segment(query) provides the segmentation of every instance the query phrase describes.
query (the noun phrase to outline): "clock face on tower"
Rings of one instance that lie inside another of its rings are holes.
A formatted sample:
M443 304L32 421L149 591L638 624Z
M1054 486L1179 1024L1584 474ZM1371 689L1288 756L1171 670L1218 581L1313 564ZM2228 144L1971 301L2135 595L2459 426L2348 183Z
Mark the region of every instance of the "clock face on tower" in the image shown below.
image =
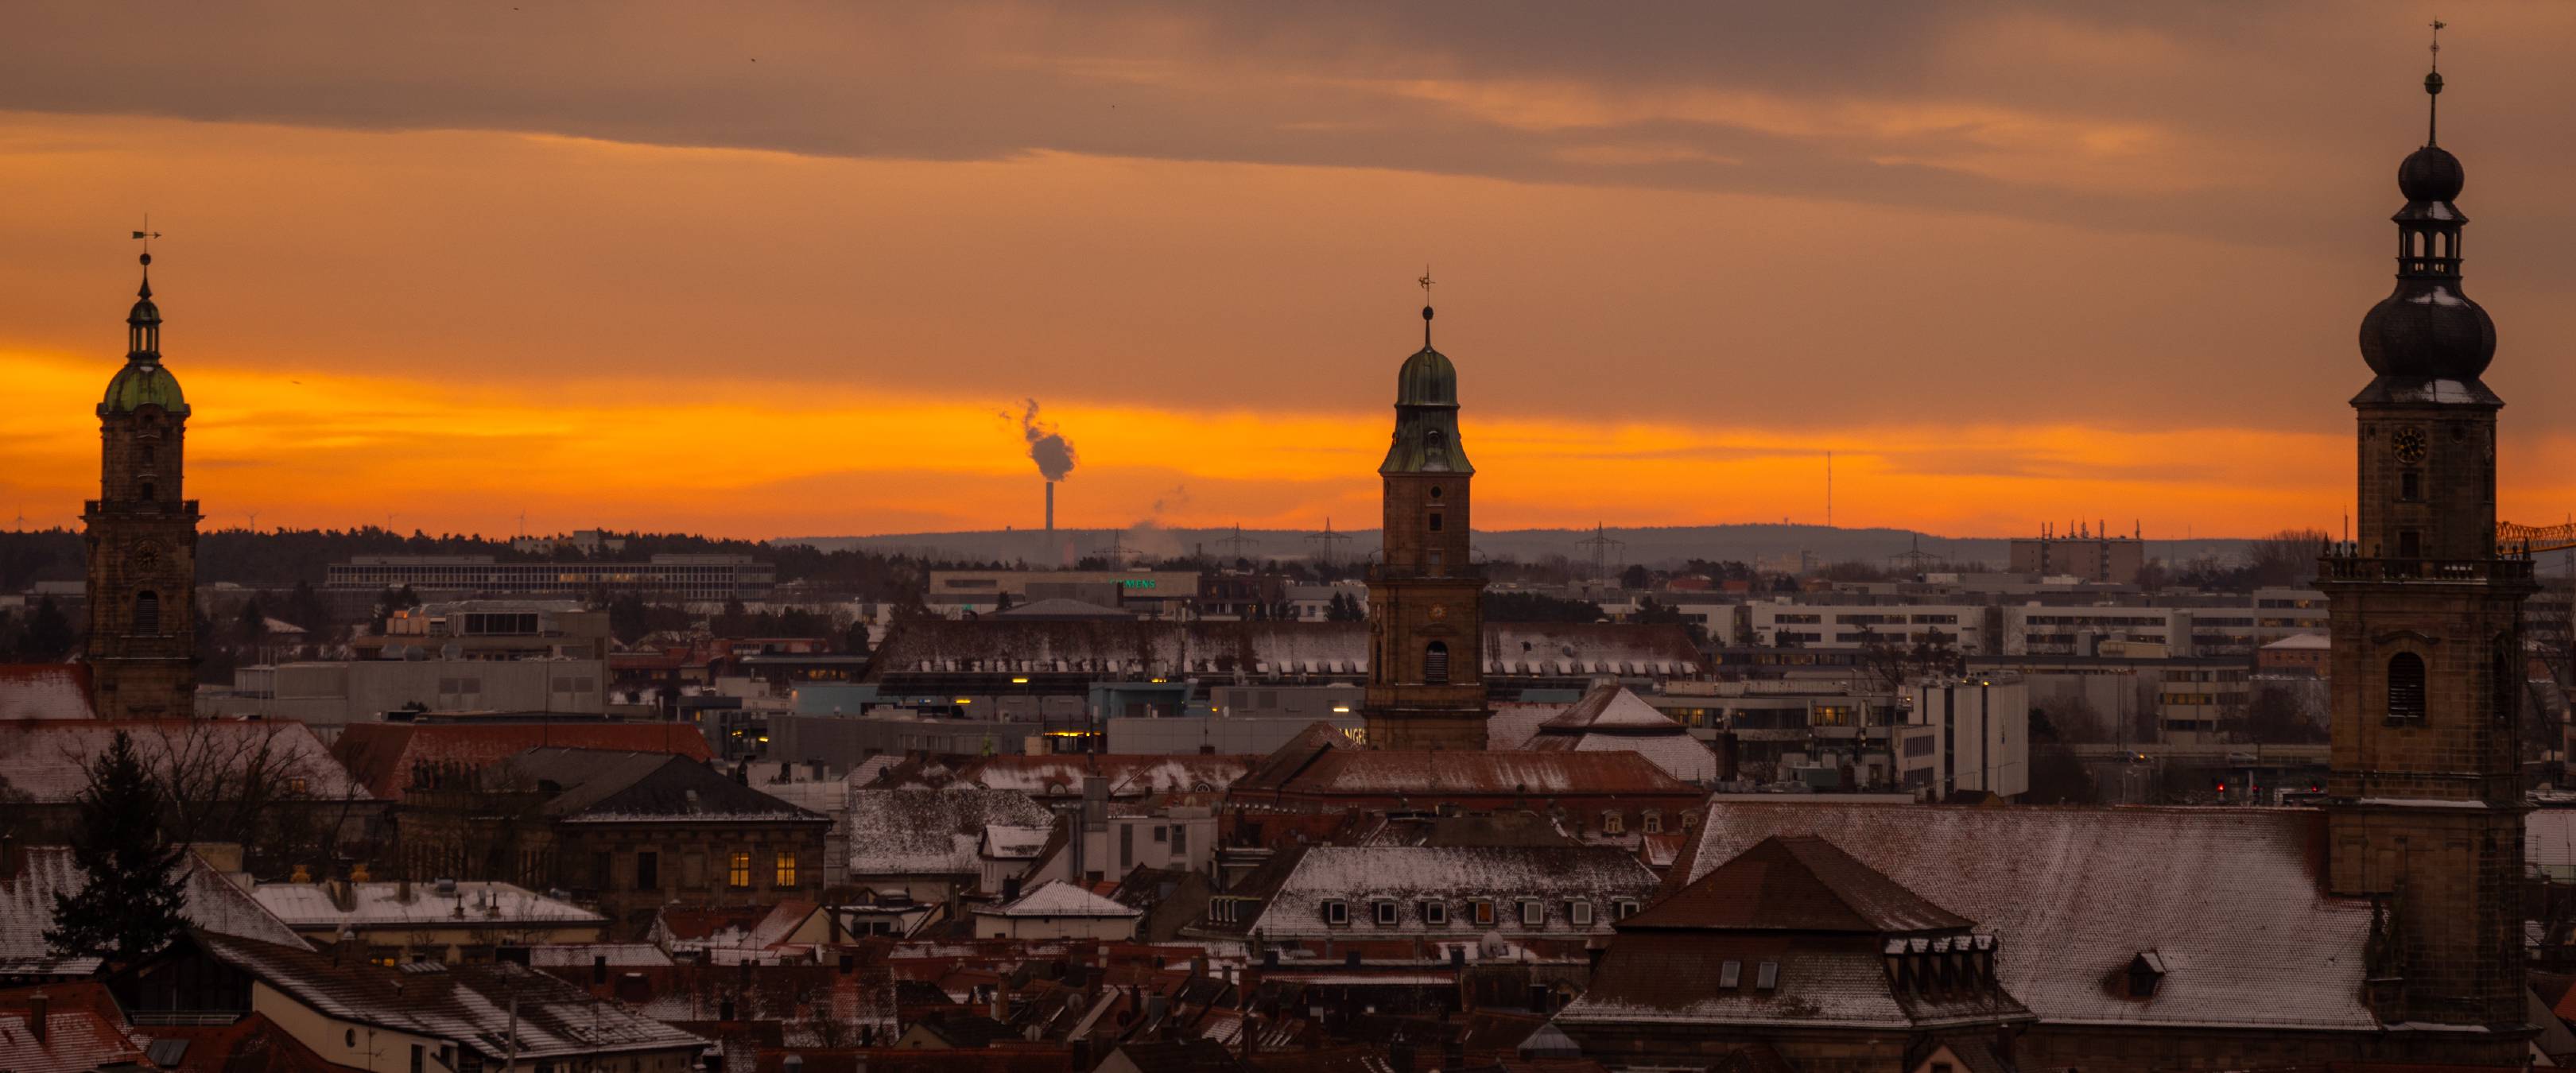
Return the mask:
M2398 459L2409 464L2419 462L2426 456L2427 444L2425 435L2420 428L2406 427L2397 430L2392 437L2392 446Z

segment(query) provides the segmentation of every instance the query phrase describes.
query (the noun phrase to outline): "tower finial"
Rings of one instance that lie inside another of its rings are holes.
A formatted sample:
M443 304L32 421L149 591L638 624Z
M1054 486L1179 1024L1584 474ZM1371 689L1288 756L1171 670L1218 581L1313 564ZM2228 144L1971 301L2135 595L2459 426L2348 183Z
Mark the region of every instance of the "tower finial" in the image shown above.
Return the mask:
M143 280L139 295L146 298L150 296L148 277L148 269L151 262L151 256L149 252L149 244L151 240L161 237L160 233L150 229L148 212L144 218L144 229L133 231L131 237L142 242L143 246L139 261L143 269Z
M2442 90L2444 83L2438 69L2439 33L2447 24L2437 19L2429 24L2432 32L2429 46L2430 60L2424 84L2428 97L2428 128L2427 145L2437 145L2436 132L2438 113L2438 95Z
M1425 305L1422 311L1422 316L1425 322L1425 348L1431 347L1431 324L1434 314L1430 301L1431 292L1434 282L1429 266L1426 262L1425 272L1417 281L1425 293Z

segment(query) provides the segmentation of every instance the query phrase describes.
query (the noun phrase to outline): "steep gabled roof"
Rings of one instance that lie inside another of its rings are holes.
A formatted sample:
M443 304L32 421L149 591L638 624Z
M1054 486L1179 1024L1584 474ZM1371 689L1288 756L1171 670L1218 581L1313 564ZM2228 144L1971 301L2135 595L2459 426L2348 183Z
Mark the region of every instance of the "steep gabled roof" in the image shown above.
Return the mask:
M543 787L560 787L542 808L549 817L576 822L624 822L658 820L702 822L727 821L829 823L828 817L795 807L716 772L702 763L662 753L546 747L524 751L502 765L505 776Z
M1027 892L1017 899L995 908L974 910L977 914L1010 917L1089 917L1134 918L1142 915L1142 911L1065 882L1050 880Z
M1825 838L1810 836L1772 836L1697 878L1678 892L1617 926L1622 931L1667 929L1825 932L1890 934L1971 928L1972 922L1939 907L1851 857Z
M1541 724L1538 729L1540 734L1579 734L1591 732L1687 733L1680 724L1645 702L1628 689L1614 683L1596 686L1579 701Z
M2325 816L2313 810L2225 808L1977 808L1891 804L1717 801L1669 880L1684 886L1774 835L1820 835L1895 883L2002 936L1996 960L2000 983L2045 1021L2364 1031L2380 1027L2363 1000L2363 951L2372 911L2366 899L2333 897L2324 889ZM2144 950L2156 950L2170 969L2151 1000L2133 1000L2106 984Z
M0 964L31 966L61 962L50 950L42 933L52 926L55 895L74 895L88 882L85 874L74 862L67 846L24 846L16 875L0 877ZM182 866L188 870L183 917L197 928L301 947L305 943L290 927L193 853Z
M308 725L300 722L217 719L128 720L40 719L0 723L0 782L40 803L68 803L85 787L90 761L107 750L115 733L128 733L138 757L165 780L177 769L191 773L184 781L204 783L214 771L237 770L252 762L284 779L302 779L300 794L289 783L275 788L284 796L320 801L365 800L370 796L327 751Z
M332 747L332 754L378 799L398 801L410 785L417 765L442 765L468 770L481 769L533 748L552 746L668 753L704 762L713 755L702 732L686 724L666 722L642 723L559 723L474 724L460 723L356 723L345 728Z
M208 955L244 971L305 1006L327 1016L434 1039L452 1040L495 1058L507 1053L511 1041L504 1037L511 1009L517 1010L517 1054L521 1060L698 1048L705 1044L700 1038L595 998L579 988L548 975L507 962L462 965L420 964L396 968L338 959L317 952L213 934L199 934L197 941Z

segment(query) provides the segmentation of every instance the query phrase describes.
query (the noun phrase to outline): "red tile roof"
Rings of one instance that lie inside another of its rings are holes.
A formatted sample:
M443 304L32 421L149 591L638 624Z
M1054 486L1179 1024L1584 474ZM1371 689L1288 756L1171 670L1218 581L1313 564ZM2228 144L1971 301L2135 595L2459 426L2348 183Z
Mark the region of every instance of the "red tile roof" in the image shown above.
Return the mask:
M17 1073L87 1073L104 1065L144 1062L144 1041L127 1026L122 1012L102 985L79 981L0 992L0 1068ZM36 1039L33 1007L37 995L45 996L44 1040Z
M1971 922L1934 904L1856 860L1826 839L1810 836L1770 836L1702 876L1677 893L1621 924L1620 930L1670 928L1861 933L1898 933L1971 928Z
M366 723L349 725L331 749L353 776L379 799L398 801L410 785L416 764L453 764L469 769L480 769L530 749L550 746L665 753L702 761L713 755L702 733L684 723L634 723L567 722L496 724L424 723Z

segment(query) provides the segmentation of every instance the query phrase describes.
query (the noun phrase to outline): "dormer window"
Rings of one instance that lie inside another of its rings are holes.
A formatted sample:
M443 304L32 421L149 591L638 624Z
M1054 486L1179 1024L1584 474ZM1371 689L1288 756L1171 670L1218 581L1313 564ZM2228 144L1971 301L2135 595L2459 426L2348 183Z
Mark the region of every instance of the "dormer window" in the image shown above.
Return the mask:
M2126 971L2128 997L2135 999L2150 999L2154 997L2166 972L2165 965L2157 951L2149 950L2135 956Z
M1663 832L1663 818L1659 810L1653 809L1646 809L1641 816L1642 831L1651 834Z
M1372 908L1374 922L1380 926L1393 926L1399 922L1399 910L1397 904L1390 900L1380 900L1373 903Z
M1607 810L1602 814L1601 823L1601 829L1606 834L1616 835L1624 833L1625 826L1624 815L1616 810Z
M1742 979L1742 962L1735 960L1726 960L1721 964L1719 988L1729 990L1740 988Z
M1423 901L1418 907L1418 913L1424 924L1431 926L1444 926L1448 924L1448 906L1444 901Z
M1639 903L1633 899L1618 899L1613 902L1613 920L1623 920L1635 915L1639 910Z
M1325 924L1337 926L1347 925L1349 921L1349 906L1342 900L1335 899L1322 902L1322 914Z
M1470 900L1471 919L1474 924L1480 926L1491 926L1497 921L1496 906L1492 899L1480 898Z
M1536 899L1524 899L1519 904L1521 924L1526 927L1542 927L1546 921L1546 912L1545 903Z
M1567 916L1570 923L1577 926L1591 926L1594 922L1595 916L1593 904L1585 900L1574 900L1567 903Z

